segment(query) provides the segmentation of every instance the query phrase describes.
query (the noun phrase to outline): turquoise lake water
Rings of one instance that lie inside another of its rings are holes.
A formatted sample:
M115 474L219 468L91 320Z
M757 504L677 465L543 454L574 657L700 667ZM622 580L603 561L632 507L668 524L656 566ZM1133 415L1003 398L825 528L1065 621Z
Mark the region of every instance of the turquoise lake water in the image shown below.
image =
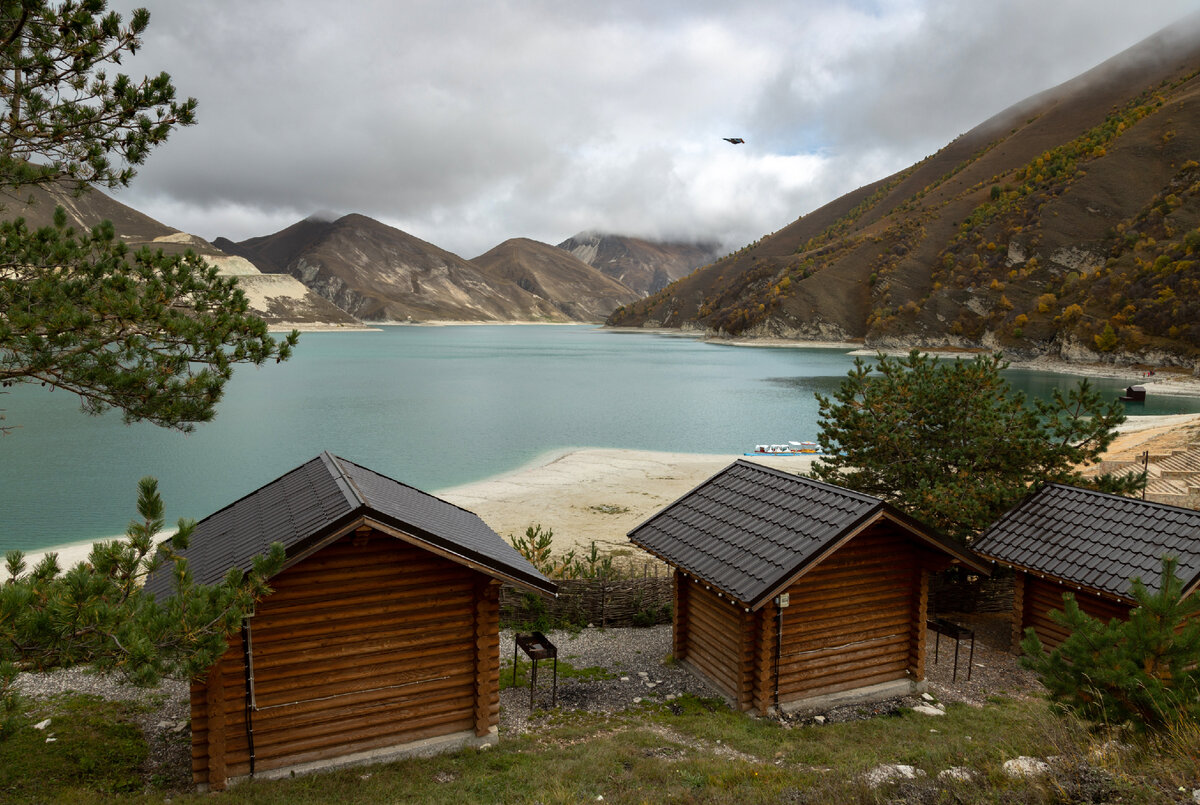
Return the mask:
M214 420L185 435L144 424L125 426L118 415L85 416L72 395L24 386L0 398L9 425L22 426L0 442L0 550L36 548L119 535L135 513L136 482L144 474L158 477L171 524L181 515L200 519L326 450L430 492L515 470L553 452L585 447L612 447L700 453L728 453L731 461L756 443L817 438L815 392L832 393L854 360L842 349L733 347L668 335L616 332L589 326L464 326L460 327L387 327L378 332L304 333L294 358L285 364L237 369ZM1014 370L1007 375L1014 385L1036 396L1077 384L1077 377ZM1129 411L1137 415L1200 412L1200 398L1161 397ZM1132 378L1096 381L1103 392L1118 395Z

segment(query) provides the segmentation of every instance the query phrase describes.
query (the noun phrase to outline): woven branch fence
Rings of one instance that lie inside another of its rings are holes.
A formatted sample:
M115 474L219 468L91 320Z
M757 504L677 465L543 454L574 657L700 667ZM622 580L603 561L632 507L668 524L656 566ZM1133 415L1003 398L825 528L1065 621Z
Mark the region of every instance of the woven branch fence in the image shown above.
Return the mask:
M997 567L989 578L958 572L935 574L930 581L930 613L995 613L1011 611L1013 605L1014 585L1014 575L1011 570Z
M672 621L673 591L671 575L648 575L643 577L616 579L602 578L558 580L558 597L554 599L521 591L507 585L501 588L500 599L501 621L508 624L572 624L578 626L649 626Z
M569 624L579 626L647 626L672 622L673 592L672 577L669 572L632 578L597 578L557 580L559 595L555 599L522 591L507 585L501 588L500 599L501 621L509 625L528 626L535 624L550 628ZM935 574L930 583L930 613L996 613L1010 611L1013 599L1013 573L999 568L991 577L969 576L961 573Z

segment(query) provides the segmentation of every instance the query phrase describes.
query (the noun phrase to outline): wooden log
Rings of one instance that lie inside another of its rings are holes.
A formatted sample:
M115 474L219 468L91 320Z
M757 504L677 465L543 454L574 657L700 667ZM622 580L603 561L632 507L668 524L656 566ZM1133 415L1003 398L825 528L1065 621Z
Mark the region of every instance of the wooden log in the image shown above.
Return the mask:
M491 712L491 693L494 685L498 690L498 588L487 579L482 579L476 586L475 661L474 710L475 721L474 726L476 736L482 737L488 734L492 725Z
M225 702L224 694L225 688L220 679L222 669L219 662L209 674L210 683L207 688L206 712L208 717L207 730L207 785L211 791L224 791L227 784Z
M775 630L777 606L772 600L756 613L754 621L755 655L753 668L752 693L753 708L759 715L766 716L770 709L773 690L773 677L775 658L776 630Z
M398 601L438 598L449 600L462 600L462 595L469 595L473 581L461 573L432 574L423 578L421 584L414 583L404 584L398 576L399 570L391 570L389 574L381 574L378 578L358 579L351 577L323 578L317 590L275 590L271 597L280 596L272 609L272 614L281 617L297 614L303 615L315 609L323 609L329 606L351 610L372 605L393 604ZM340 589L329 588L340 584ZM396 584L390 585L389 578Z
M914 588L912 596L909 649L909 665L908 670L914 680L920 681L925 678L926 646L926 634L928 611L929 571L918 568L914 572Z
M272 721L265 722L261 730L256 727L255 735L256 753L259 758L265 759L290 756L303 749L324 745L329 746L352 743L381 734L401 736L414 724L458 723L470 715L473 696L470 691L455 697L434 701L419 700L402 707L378 708L374 711L347 716L339 711L329 711L320 718L311 717L304 720L300 726Z
M472 719L468 716L456 722L418 723L413 728L398 734L388 733L381 733L373 737L342 744L308 747L263 764L264 771L274 768L282 768L317 761L331 759L361 752L403 745L430 738L472 730ZM249 770L243 767L238 773L245 774Z
M893 620L879 624L863 624L861 629L857 624L846 624L840 632L823 632L815 639L784 641L781 650L781 655L790 656L825 651L837 651L839 646L865 642L909 633L910 624L903 620Z
M863 674L848 675L811 687L800 689L789 689L781 692L781 701L795 701L860 688L904 678L903 670L897 667L878 670L872 669Z
M1014 654L1021 654L1021 644L1024 634L1024 630L1027 620L1026 604L1024 597L1025 585L1027 574L1021 571L1014 571L1013 606L1011 617L1010 651Z
M687 659L689 606L688 602L690 590L690 583L687 579L678 569L674 569L672 577L673 581L674 601L672 621L673 627L673 655L676 660Z
M279 706L297 706L335 696L344 698L352 694L385 689L404 689L421 690L450 685L461 679L474 680L474 663L471 657L463 657L461 651L458 656L441 659L428 665L398 667L386 673L374 673L348 668L339 676L302 687L291 685L278 689L256 687L255 697L259 710Z

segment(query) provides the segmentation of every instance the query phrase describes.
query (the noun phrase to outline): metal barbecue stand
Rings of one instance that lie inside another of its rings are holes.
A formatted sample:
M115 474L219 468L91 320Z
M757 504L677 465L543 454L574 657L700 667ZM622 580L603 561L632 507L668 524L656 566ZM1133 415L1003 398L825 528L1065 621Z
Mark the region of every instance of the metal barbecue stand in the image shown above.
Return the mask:
M525 653L532 663L532 667L530 679L530 710L534 705L534 691L537 683L538 661L542 659L554 659L553 674L552 707L556 707L557 677L557 649L542 633L536 631L529 634L517 634L515 638L513 668L513 684L516 685L517 675L517 651L518 647Z
M938 651L940 643L940 637L943 633L955 640L955 650L952 682L956 681L959 650L959 641L963 638L970 637L970 650L968 662L967 681L971 680L971 669L973 662L975 635L974 630L941 618L935 618L927 621L927 628L935 631L935 665L938 661Z

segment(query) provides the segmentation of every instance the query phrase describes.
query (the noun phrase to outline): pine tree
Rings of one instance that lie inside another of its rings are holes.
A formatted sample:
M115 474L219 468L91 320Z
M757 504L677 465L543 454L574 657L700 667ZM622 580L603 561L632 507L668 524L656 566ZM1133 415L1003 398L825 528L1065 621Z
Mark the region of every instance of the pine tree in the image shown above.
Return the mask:
M196 100L178 101L168 74L137 80L107 69L138 49L150 16L144 8L133 11L127 25L100 0L0 0L0 191L8 220L0 225L0 386L37 382L76 393L89 414L117 407L128 421L143 420L183 430L211 418L235 364L287 360L298 336L295 332L276 343L231 278L222 277L194 253L172 256L146 248L131 254L107 221L82 234L67 227L64 209L56 208L53 225L31 231L19 216L26 188L53 184L83 194L92 186L128 186L138 165L178 127L194 124ZM177 551L185 545L192 526L182 520L173 542L156 551L152 537L162 526L162 506L154 482L145 480L138 491L141 521L131 524L126 540L95 545L88 561L61 573L53 554L29 570L18 551L7 556L10 579L0 587L0 738L12 727L19 706L12 686L18 667L35 669L88 663L148 684L164 675L197 676L215 660L284 558L278 545L245 575L235 570L218 586L195 585ZM140 588L145 575L159 562L174 562L175 595L160 604Z
M1126 622L1116 617L1105 624L1081 611L1072 593L1065 594L1063 611L1051 611L1051 618L1071 631L1068 639L1048 654L1032 627L1025 632L1023 665L1037 672L1054 701L1092 721L1138 729L1161 730L1181 721L1200 721L1200 610L1200 596L1183 597L1183 583L1176 574L1177 560L1164 557L1159 591L1151 594L1139 578L1132 581L1131 596L1137 603Z
M57 209L54 225L31 231L19 216L0 225L0 385L37 382L79 394L84 411L95 414L115 406L128 421L143 420L184 430L211 418L234 364L286 360L298 336L294 332L277 343L253 314L233 278L221 277L193 253L173 256L145 249L131 255L108 221L83 234L67 228L64 210ZM126 53L136 52L150 16L144 9L134 11L127 26L116 13L106 13L106 0L0 0L0 191L7 191L6 215L20 215L22 188L53 183L83 193L92 185L126 186L153 147L163 143L174 128L193 124L196 100L178 101L168 74L139 80L106 71Z
M1056 390L1049 401L1028 401L1000 375L1007 366L1000 355L978 357L973 360L941 361L915 350L901 359L879 354L873 367L860 359L831 398L817 394L821 431L818 439L826 455L812 468L814 477L880 497L941 532L966 543L1040 483L1057 482L1097 486L1105 491L1123 493L1141 489L1142 477L1085 479L1077 467L1096 462L1116 435L1115 428L1125 417L1118 402L1104 402L1085 379L1065 395Z
M181 519L172 538L158 547L154 536L164 529L163 506L154 478L141 479L137 507L141 519L131 521L124 540L95 544L88 559L61 573L55 553L48 554L29 570L20 551L11 551L6 556L9 579L0 586L0 738L4 738L5 713L10 720L18 704L13 687L18 670L42 670L88 663L96 669L119 672L134 684L151 685L164 677L197 678L225 652L227 637L238 629L243 617L268 590L267 580L281 569L285 551L276 543L268 554L257 558L250 574L234 568L219 585L196 585L179 551L186 548L195 524ZM173 594L160 602L141 588L146 575L166 563L172 565Z

